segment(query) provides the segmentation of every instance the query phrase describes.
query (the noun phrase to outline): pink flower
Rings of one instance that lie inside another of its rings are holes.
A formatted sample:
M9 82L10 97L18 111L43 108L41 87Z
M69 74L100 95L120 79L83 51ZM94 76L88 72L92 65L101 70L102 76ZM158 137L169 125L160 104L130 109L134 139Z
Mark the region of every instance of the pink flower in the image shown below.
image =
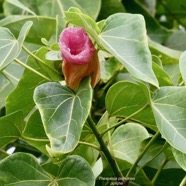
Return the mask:
M87 76L91 76L91 83L92 87L96 87L95 86L98 82L100 78L100 70L99 61L96 49L90 39L82 28L79 28L69 27L65 29L64 29L60 35L59 42L62 57L64 61L62 66L62 70L65 77L65 79L67 86L68 86L74 90L78 90L77 89L82 79Z

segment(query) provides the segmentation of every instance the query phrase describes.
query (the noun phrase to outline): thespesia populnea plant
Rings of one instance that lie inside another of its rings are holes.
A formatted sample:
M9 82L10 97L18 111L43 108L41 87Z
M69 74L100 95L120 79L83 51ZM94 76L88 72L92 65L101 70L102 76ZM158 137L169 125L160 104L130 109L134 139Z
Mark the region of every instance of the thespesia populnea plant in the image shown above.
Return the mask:
M19 1L4 0L2 10L4 15L0 21L0 154L0 186L11 185L53 185L57 186L76 185L85 185L89 186L98 185L143 185L153 186L166 185L173 186L177 185L184 186L186 182L185 174L186 166L186 100L185 41L185 10L182 1L142 1L126 0L122 3L118 1L95 0L51 1L47 0ZM184 16L176 14L181 11Z

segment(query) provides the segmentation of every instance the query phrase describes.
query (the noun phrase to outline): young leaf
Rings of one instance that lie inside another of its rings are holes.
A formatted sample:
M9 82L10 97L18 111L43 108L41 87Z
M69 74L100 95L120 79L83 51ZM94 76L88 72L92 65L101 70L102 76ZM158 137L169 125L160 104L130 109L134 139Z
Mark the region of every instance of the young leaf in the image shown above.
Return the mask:
M115 57L121 62L131 75L139 79L152 84L158 87L158 82L152 70L152 61L150 51L148 47L148 42L146 33L145 24L144 18L140 15L135 15L123 13L117 13L107 18L100 34L99 37L103 46L107 50Z
M85 31L91 35L96 41L100 46L101 44L99 40L98 35L100 33L100 29L94 20L92 19L88 16L84 14L77 8L71 8L66 12L65 13L65 17L67 22L79 27L83 27Z
M186 141L186 124L185 126L186 118L186 87L162 87L156 91L152 99L152 108L158 128L162 135L167 141L171 145L178 150L184 153L186 153L186 145L185 147Z
M152 66L155 74L159 82L159 85L162 86L169 86L173 85L172 81L168 74L157 64L153 62Z
M76 94L72 90L65 86L63 86L58 83L46 83L39 86L35 89L34 96L34 100L41 114L42 120L44 125L45 131L50 141L51 148L48 146L48 151L52 154L57 155L66 153L70 152L75 148L78 143L81 134L82 128L88 116L91 107L92 95L92 89L89 83L89 79L85 79L81 84Z
M124 125L117 128L114 132L111 139L112 143L112 147L114 154L115 157L125 160L131 163L134 163L138 156L139 151L141 142L146 139L149 138L149 135L146 129L142 126L138 124L134 123L128 123Z

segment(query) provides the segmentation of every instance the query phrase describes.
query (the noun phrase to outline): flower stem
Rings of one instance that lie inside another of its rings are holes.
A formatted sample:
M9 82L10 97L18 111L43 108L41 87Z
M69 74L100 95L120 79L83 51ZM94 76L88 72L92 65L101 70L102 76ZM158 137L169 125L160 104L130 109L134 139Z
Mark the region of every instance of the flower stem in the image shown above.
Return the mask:
M101 151L101 149L97 146L93 144L85 142L79 141L79 144L86 145L95 149L99 151Z
M127 117L123 119L114 125L112 125L112 126L108 128L100 134L101 136L101 137L110 130L121 125L126 121L135 115L139 113L146 108L149 104L148 102L147 104L146 104L141 108Z
M139 162L144 155L151 145L158 137L160 134L159 130L151 139L148 143L144 149L140 154L132 166L129 170L126 176L126 178L130 177L130 176L132 172L136 167Z
M42 74L29 66L20 61L19 59L15 58L14 61L20 65L26 68L36 74L48 81L52 81L52 80Z
M94 122L91 117L90 115L87 120L89 125L95 136L100 146L100 148L108 161L108 162L110 165L112 169L114 174L117 178L124 178L116 162L109 151L101 136L100 135L99 131L98 131ZM123 179L123 185L126 186L125 180Z
M166 158L163 162L154 176L151 182L153 184L153 186L156 181L159 175L163 168L166 164L168 162Z

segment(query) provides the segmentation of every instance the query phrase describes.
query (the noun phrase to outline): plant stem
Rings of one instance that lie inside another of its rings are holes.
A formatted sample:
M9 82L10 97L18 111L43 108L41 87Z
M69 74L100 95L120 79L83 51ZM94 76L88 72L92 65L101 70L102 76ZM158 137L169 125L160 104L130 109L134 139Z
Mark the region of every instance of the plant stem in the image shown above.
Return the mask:
M132 172L136 167L139 162L143 156L149 148L153 142L157 139L160 134L159 130L151 139L146 146L142 152L141 152L136 160L128 172L126 176L126 178L130 177L130 176Z
M127 117L123 119L114 125L112 125L112 126L108 128L100 134L101 136L101 137L110 130L121 125L126 121L135 115L139 113L149 105L149 103L146 104L141 108Z
M186 184L186 175L181 182L179 186L185 186Z
M153 186L156 181L159 175L163 168L166 164L168 162L166 158L163 162L154 176L151 182L153 184Z
M4 154L6 157L10 155L4 150L0 148L0 152Z
M27 141L31 141L44 142L49 142L49 139L44 139L32 138L24 136L21 136L21 139Z
M86 145L95 149L99 151L101 151L101 149L97 146L93 144L85 142L79 141L79 144Z
M124 178L121 172L118 167L117 163L116 162L110 153L107 147L99 133L99 131L98 131L94 122L91 117L90 115L87 120L89 125L95 136L100 146L100 148L108 161L108 162L110 165L113 171L114 175L118 178ZM126 186L125 180L124 179L123 184L125 186Z
M14 61L18 63L20 65L26 68L36 74L48 81L53 81L47 77L34 69L20 61L19 59L15 58Z
M22 48L31 56L41 63L50 70L59 78L57 75L59 75L58 71L52 68L44 62L44 61L34 54L27 48L23 45Z

